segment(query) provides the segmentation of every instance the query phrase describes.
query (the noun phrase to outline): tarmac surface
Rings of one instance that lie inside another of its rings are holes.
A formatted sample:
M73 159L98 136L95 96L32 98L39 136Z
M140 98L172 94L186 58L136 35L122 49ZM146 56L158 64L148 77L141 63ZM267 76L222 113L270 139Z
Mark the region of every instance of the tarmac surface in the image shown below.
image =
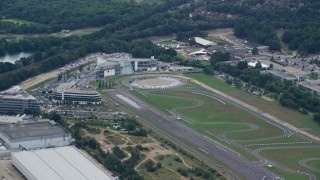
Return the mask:
M254 180L263 179L263 180L276 179L275 176L236 153L213 141L179 122L174 118L170 118L158 110L134 97L127 90L119 89L111 91L107 91L112 98L123 104L132 111L138 112L139 116L137 118L146 123L154 130L171 140L181 147L193 152L191 153L226 175L231 179L238 179L242 178L250 180ZM118 97L118 95L122 95L141 106L143 108L136 108L129 103ZM228 171L218 164L216 161L221 162L237 173L243 177L239 177L233 173Z

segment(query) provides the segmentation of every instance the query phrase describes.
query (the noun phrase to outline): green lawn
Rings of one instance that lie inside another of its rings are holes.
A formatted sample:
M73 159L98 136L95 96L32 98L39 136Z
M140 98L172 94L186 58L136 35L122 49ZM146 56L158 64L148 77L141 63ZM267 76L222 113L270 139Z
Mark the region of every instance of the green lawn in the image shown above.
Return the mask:
M180 176L177 174L173 172L168 169L164 168L160 168L155 172L149 172L146 170L141 170L137 172L145 178L143 179L154 180L160 179L169 180L180 180Z
M243 91L239 89L232 87L228 84L222 81L205 74L201 73L194 73L192 74L186 74L185 76L191 77L195 79L208 85L209 86L225 93L246 103L258 108L274 116L295 126L299 128L307 128L311 130L309 132L315 135L320 136L320 125L314 121L311 115L304 115L296 111L281 106L279 102L275 101L268 101L262 98Z
M311 146L309 145L314 146L319 145L320 147L320 143L316 143L314 142L311 144L303 144L305 143L298 144L277 144L273 145L270 143L281 143L298 142L305 142L307 141L295 135L291 135L293 136L280 138L277 139L260 141L248 142L241 142L239 143L243 145L256 144L269 144L266 146L247 146L247 148L252 149L252 150L265 147L280 146Z
M171 114L167 109L160 105L143 95L139 92L135 90L131 91L130 92L130 93L142 100L149 104L153 106L167 115L171 115Z
M9 22L19 25L24 25L24 24L28 25L33 24L38 24L33 22L32 22L19 19L2 19L4 20L0 20L4 22Z
M102 29L101 27L94 27L90 28L86 28L73 30L68 34L65 34L61 32L52 33L51 36L63 38L63 37L74 36L82 36L90 34L98 31Z
M205 96L197 95L191 93L186 91L153 91L147 95L147 97L163 107L168 107L168 109L176 107L187 107L193 104L190 103L188 104L185 102L181 103L176 101L178 97L186 98L190 98L200 100L204 102L203 106L189 108L183 109L178 110L178 112L185 116L190 118L196 124L191 128L196 128L199 130L209 130L210 132L210 127L213 127L213 132L215 124L209 124L212 123L222 123L221 127L226 129L239 130L245 130L242 128L248 129L248 125L245 126L237 124L229 125L235 123L245 123L254 124L258 126L258 130L246 132L233 133L228 135L228 137L239 140L243 140L254 139L260 138L269 137L282 134L284 132L282 130L271 125L253 115L238 108L228 103L224 104L212 98L209 98ZM202 125L201 123L207 123L206 125Z
M155 157L155 160L160 163L165 167L171 169L175 171L177 171L178 168L188 168L181 162L179 162L175 160L177 158L181 160L181 158L179 156L175 155L160 155Z
M312 173L313 174L319 179L320 177L320 173L317 173L307 169L299 165L299 161L304 159L318 157L319 159L320 155L319 153L320 151L320 146L319 148L315 148L287 149L281 149L265 150L260 152L260 154L270 159L272 159L276 162L286 166L294 170L300 170Z
M311 167L313 167L320 170L320 160L309 160L311 161L307 161L306 164L307 165Z
M234 123L229 123L223 122L221 123L214 123L210 124L206 123L196 123L196 126L199 128L204 129L211 133L216 134L222 133L223 132L230 131L245 130L250 129L250 126L248 124Z
M278 176L284 179L285 180L309 180L309 177L307 175L295 174L290 173L282 170L275 167L264 167L268 170Z
M107 136L106 139L108 141L115 145L121 145L125 143L126 141L121 137L117 135L110 135L112 136Z
M189 97L183 97L179 96L173 97L174 96L167 97L159 92L157 91L150 93L152 94L151 96L147 95L148 98L153 101L169 110L170 110L177 107L186 107L193 106L197 105L197 102L193 101L194 100L184 99ZM160 93L159 94L159 95L156 94Z

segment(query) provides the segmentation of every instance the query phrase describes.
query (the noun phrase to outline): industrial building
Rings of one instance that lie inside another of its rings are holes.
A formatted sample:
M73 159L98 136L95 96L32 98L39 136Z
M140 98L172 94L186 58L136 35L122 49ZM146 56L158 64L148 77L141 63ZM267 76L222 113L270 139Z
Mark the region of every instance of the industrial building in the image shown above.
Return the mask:
M217 43L211 41L198 37L194 37L195 43L205 48L207 48L213 46L217 46Z
M148 58L131 58L130 56L118 57L111 57L107 55L103 55L99 57L98 57L96 73L96 77L98 78L102 78L110 76L118 75L133 74L134 72L147 71L153 71L157 70L157 67L159 63L158 60L154 59L154 57Z
M308 91L313 95L318 96L320 96L320 80L314 80L316 81L312 81L300 82L298 85L300 88Z
M289 67L274 68L271 70L266 71L274 77L278 79L283 82L287 81L288 82L301 82L305 81L306 78L309 73L293 67L287 66Z
M18 86L14 86L14 87L8 90L0 92L0 112L22 112L26 109L40 110L40 105L36 98L32 96L24 91Z
M52 147L56 147L69 145L72 141L71 134L61 126L57 124L53 121L45 120L38 120L40 121L33 122L13 124L0 124L0 138L7 149L34 149Z
M30 151L14 152L11 156L11 160L13 164L27 179L32 180L112 180L114 179L110 174L100 167L93 161L74 146L66 146L57 148L43 149Z
M71 82L67 83L61 83L53 92L53 101L55 102L66 103L70 103L89 104L100 104L101 102L101 98L100 94L96 91L91 90L86 88L81 88L77 87L76 82Z

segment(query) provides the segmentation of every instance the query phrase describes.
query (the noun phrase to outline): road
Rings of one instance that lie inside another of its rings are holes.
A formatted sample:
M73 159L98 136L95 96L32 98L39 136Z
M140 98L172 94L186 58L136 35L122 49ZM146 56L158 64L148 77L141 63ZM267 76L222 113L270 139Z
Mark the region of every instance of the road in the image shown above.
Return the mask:
M225 170L218 164L213 161L212 158L224 164L234 171L241 175L246 179L251 180L255 180L262 179L266 180L271 179L275 179L274 175L273 175L265 170L242 157L230 150L213 141L188 127L169 117L153 107L139 100L134 97L126 90L120 89L106 92L113 98L125 105L131 110L136 112L142 117L141 120L148 124L152 129L165 136L174 142L181 147L189 150L197 157L204 161L213 167L223 172L232 179L240 179L235 175ZM118 95L122 95L126 97L132 101L131 103L126 102L123 98L121 99ZM141 108L132 105L132 102L138 103ZM196 149L190 148L192 147Z

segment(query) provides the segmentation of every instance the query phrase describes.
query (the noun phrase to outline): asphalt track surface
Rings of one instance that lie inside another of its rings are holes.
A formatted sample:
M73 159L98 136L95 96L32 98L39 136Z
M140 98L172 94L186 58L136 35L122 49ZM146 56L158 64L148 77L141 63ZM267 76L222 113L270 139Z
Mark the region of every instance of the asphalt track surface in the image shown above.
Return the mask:
M111 91L107 91L110 96L114 99L123 104L132 111L136 112L143 118L138 118L148 124L152 129L163 135L174 142L181 147L186 149L190 151L197 157L210 165L215 168L223 172L232 179L240 179L239 177L228 171L222 168L221 166L211 159L212 158L224 164L237 173L244 177L244 179L253 180L265 180L276 179L275 176L259 166L251 162L234 152L209 139L208 137L202 135L194 130L167 116L155 108L139 100L133 96L126 90L120 89ZM138 104L142 107L138 109L132 106L118 97L119 93L125 96Z
M316 161L314 160L319 161L320 161L320 158L310 158L302 160L299 162L300 165L306 168L314 171L320 173L320 169L318 169L314 167L309 166L305 163L308 161Z

